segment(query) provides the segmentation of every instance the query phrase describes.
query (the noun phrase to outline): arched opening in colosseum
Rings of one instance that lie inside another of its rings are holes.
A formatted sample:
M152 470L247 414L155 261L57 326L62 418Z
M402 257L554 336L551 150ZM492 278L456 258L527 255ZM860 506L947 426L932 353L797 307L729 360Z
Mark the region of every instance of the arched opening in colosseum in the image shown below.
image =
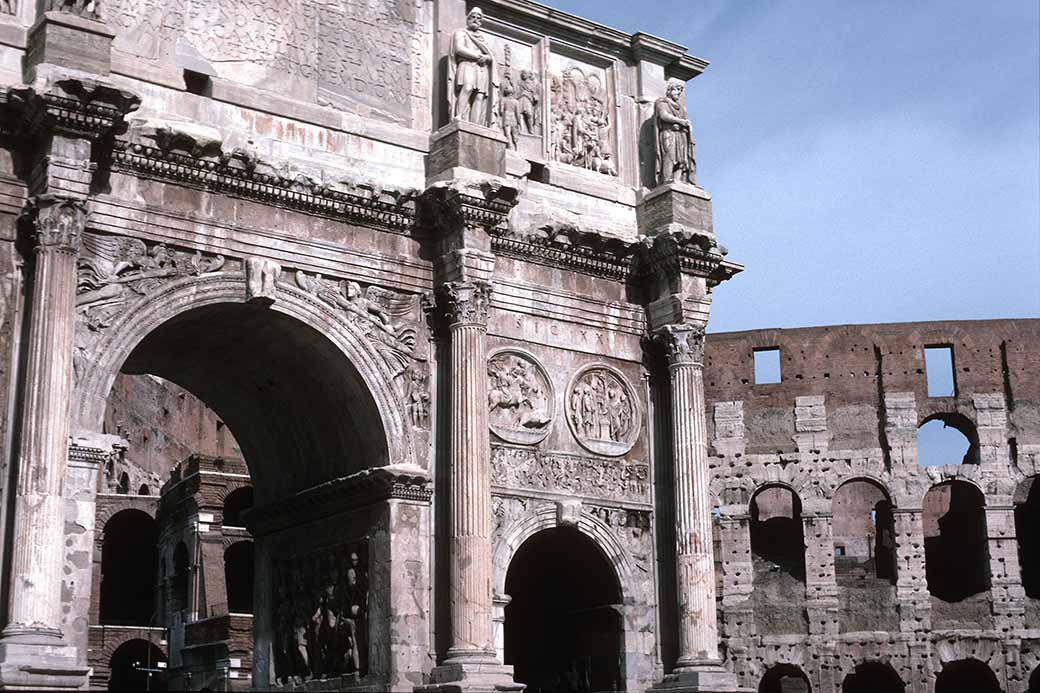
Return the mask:
M800 497L786 486L770 485L757 490L750 502L750 524L749 528L752 556L755 615L756 626L761 633L795 633L806 632L808 627L805 608L805 548Z
M845 482L836 491L833 498L833 533L835 569L839 584L855 586L874 579L895 585L896 578L894 521L891 502L886 490L874 481L859 479Z
M958 602L989 589L988 547L984 501L981 491L974 485L964 481L950 481L933 486L924 497L923 508L926 566L926 576L929 592L935 597L946 602Z
M811 693L812 689L809 679L801 668L792 664L776 664L769 668L759 684L758 693Z
M540 531L522 544L510 562L504 587L511 600L505 610L504 638L505 662L514 666L515 679L526 684L528 692L539 693L561 690L625 690L625 681L621 587L614 567L593 540L575 529L562 527Z
M1001 686L996 676L990 667L981 661L969 658L946 663L937 675L935 687L935 693L1001 693Z
M842 693L905 693L906 687L899 675L890 665L880 662L866 662L856 666L854 671L846 676L842 684Z
M977 430L973 422L961 413L938 413L927 417L918 428L917 444L918 454L918 464L923 467L941 466L951 464L977 464L979 460L979 442Z
M143 484L139 487L137 495L142 496L147 496L151 495L150 487L146 484Z
M141 639L132 639L117 647L110 660L110 676L107 690L114 691L167 691L165 672L166 656L157 644Z
M1017 490L1014 498L1015 504L1015 520L1023 587L1027 596L1033 599L1040 599L1040 487L1039 476L1034 476L1022 482Z
M154 519L144 512L134 509L127 509L117 513L108 520L103 528L99 613L100 623L107 625L127 625L146 626L155 625L155 587L157 579L157 552L158 526Z
M253 507L253 490L251 486L245 486L235 490L228 494L223 503L222 518L222 525L226 527L245 527L245 522L244 513Z
M254 578L254 546L252 541L238 541L227 548L224 553L224 567L228 609L229 613L248 614L253 614Z

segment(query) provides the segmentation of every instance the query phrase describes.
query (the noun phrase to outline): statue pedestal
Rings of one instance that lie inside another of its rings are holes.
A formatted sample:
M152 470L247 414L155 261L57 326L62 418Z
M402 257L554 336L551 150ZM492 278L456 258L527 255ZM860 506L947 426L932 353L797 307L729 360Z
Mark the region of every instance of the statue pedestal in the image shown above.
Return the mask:
M461 120L454 120L432 134L427 170L427 177L430 182L457 177L451 173L453 169L461 168L478 171L500 177L506 175L506 153L507 141L500 131Z
M110 74L111 58L111 47L114 35L107 25L97 20L89 19L67 12L47 11L28 32L26 53L24 61L25 80L30 83L36 79L37 67L47 64L103 76Z
M40 637L11 635L5 632L4 641L0 643L0 690L75 690L87 688L89 668L78 663L75 650L67 645L59 638Z
M644 193L637 211L640 232L650 236L668 230L670 226L676 225L708 235L713 235L711 196L700 187L683 183L674 182L660 185Z
M739 686L736 676L720 665L713 664L700 666L666 675L661 682L651 687L648 691L667 693L753 693L755 689L747 689Z
M450 661L434 668L430 675L430 684L416 687L416 693L486 693L521 692L527 685L513 681L513 666L500 664L492 660L486 662L478 661L466 661L454 662Z

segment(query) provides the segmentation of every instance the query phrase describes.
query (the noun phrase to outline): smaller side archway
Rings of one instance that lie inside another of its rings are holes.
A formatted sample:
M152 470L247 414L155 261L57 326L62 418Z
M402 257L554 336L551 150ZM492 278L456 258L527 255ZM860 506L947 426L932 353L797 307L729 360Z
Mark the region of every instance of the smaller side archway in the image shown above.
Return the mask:
M228 611L232 613L247 614L253 614L254 566L254 547L252 541L239 541L226 548L224 555L224 564Z
M906 687L899 675L890 665L880 662L866 662L856 666L854 671L846 676L842 684L842 693L905 693Z
M1023 588L1027 596L1034 599L1040 599L1040 476L1033 476L1021 483L1015 495L1015 521Z
M933 486L924 497L923 514L927 586L932 595L946 602L957 602L989 589L989 561L984 496L978 487L965 481L954 480Z
M812 693L812 688L809 679L801 668L792 664L776 664L768 669L761 681L758 688L758 693Z
M511 600L505 611L504 638L505 662L514 666L515 679L526 684L531 691L573 690L625 690L623 601L619 579L613 566L593 540L575 528L558 527L542 530L524 541L510 561L504 587Z
M166 656L157 645L142 639L132 639L117 647L110 660L109 691L167 691L165 675L152 670L165 668L158 665L167 663Z
M996 676L989 666L982 662L974 659L963 659L946 663L936 677L935 693L1001 693L1000 684Z

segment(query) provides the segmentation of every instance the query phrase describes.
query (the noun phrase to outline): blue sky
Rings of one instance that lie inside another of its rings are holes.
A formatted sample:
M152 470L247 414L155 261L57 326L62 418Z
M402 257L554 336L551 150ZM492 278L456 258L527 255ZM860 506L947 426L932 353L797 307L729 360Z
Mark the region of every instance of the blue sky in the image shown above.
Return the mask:
M747 271L715 292L711 331L855 323L1040 316L1040 4L1036 0L944 1L700 0L548 0L552 6L627 31L643 31L679 42L712 64L687 90L698 148L699 182L713 194L717 235Z

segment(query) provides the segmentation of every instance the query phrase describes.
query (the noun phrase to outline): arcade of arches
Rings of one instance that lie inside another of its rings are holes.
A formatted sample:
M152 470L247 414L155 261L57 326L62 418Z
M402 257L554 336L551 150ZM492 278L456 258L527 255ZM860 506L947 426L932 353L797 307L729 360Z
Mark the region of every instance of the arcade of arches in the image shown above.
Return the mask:
M624 33L522 0L383 0L280 3L276 13L229 0L211 17L203 3L0 2L0 435L0 688L479 692L627 691L813 693L987 689L1024 693L1040 660L1040 361L1040 320L953 321L706 333L714 297L742 272L713 226L711 195L695 183L696 86L679 89L709 66L679 45L641 33ZM756 382L755 356L769 353L782 365L772 382ZM950 356L944 394L932 394L936 348ZM933 456L925 448L934 427L964 438Z

